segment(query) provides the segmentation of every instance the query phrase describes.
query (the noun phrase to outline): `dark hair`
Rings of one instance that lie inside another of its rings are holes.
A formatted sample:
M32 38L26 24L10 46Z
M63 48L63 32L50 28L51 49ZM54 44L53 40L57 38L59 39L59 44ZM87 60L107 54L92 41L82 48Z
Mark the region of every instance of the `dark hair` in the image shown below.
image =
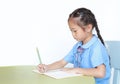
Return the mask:
M99 39L100 39L103 45L104 45L104 40L103 40L101 35L100 34L100 33L97 23L96 19L94 15L89 9L83 8L79 8L75 10L69 15L68 21L70 18L78 18L77 24L81 27L86 26L84 25L92 24L92 28L95 28Z

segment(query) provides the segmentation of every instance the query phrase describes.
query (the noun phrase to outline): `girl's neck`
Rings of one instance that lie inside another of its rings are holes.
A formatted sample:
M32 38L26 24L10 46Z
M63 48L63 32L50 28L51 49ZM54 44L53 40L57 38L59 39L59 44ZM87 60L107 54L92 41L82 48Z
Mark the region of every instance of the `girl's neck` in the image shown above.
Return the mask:
M91 34L83 41L82 42L83 45L90 41L93 35Z

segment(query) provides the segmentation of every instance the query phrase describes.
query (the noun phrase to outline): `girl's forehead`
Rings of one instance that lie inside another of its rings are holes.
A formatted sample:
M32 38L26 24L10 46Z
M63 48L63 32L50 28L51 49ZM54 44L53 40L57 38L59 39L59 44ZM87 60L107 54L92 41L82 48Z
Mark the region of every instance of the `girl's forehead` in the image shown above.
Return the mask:
M68 24L72 26L74 25L78 25L76 24L78 23L76 18L71 18L68 20Z
M71 21L68 22L70 28L73 29L74 29L78 26L75 22Z
M71 30L78 29L80 27L75 23L70 21L69 24L70 31Z

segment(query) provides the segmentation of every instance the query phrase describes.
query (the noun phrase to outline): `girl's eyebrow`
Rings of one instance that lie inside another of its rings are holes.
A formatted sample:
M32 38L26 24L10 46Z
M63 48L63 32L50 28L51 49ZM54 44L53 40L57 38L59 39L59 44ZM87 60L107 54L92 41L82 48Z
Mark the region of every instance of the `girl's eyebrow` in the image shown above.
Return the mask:
M77 30L74 28L70 28L70 32L71 31Z
M72 30L77 29L75 28L69 28Z

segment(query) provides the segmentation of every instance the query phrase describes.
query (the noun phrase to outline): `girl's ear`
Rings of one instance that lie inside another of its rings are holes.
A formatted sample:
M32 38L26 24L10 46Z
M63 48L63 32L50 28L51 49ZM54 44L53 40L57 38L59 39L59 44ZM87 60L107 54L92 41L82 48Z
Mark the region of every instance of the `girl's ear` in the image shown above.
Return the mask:
M89 33L90 32L92 31L92 24L88 24L85 29L85 31Z

